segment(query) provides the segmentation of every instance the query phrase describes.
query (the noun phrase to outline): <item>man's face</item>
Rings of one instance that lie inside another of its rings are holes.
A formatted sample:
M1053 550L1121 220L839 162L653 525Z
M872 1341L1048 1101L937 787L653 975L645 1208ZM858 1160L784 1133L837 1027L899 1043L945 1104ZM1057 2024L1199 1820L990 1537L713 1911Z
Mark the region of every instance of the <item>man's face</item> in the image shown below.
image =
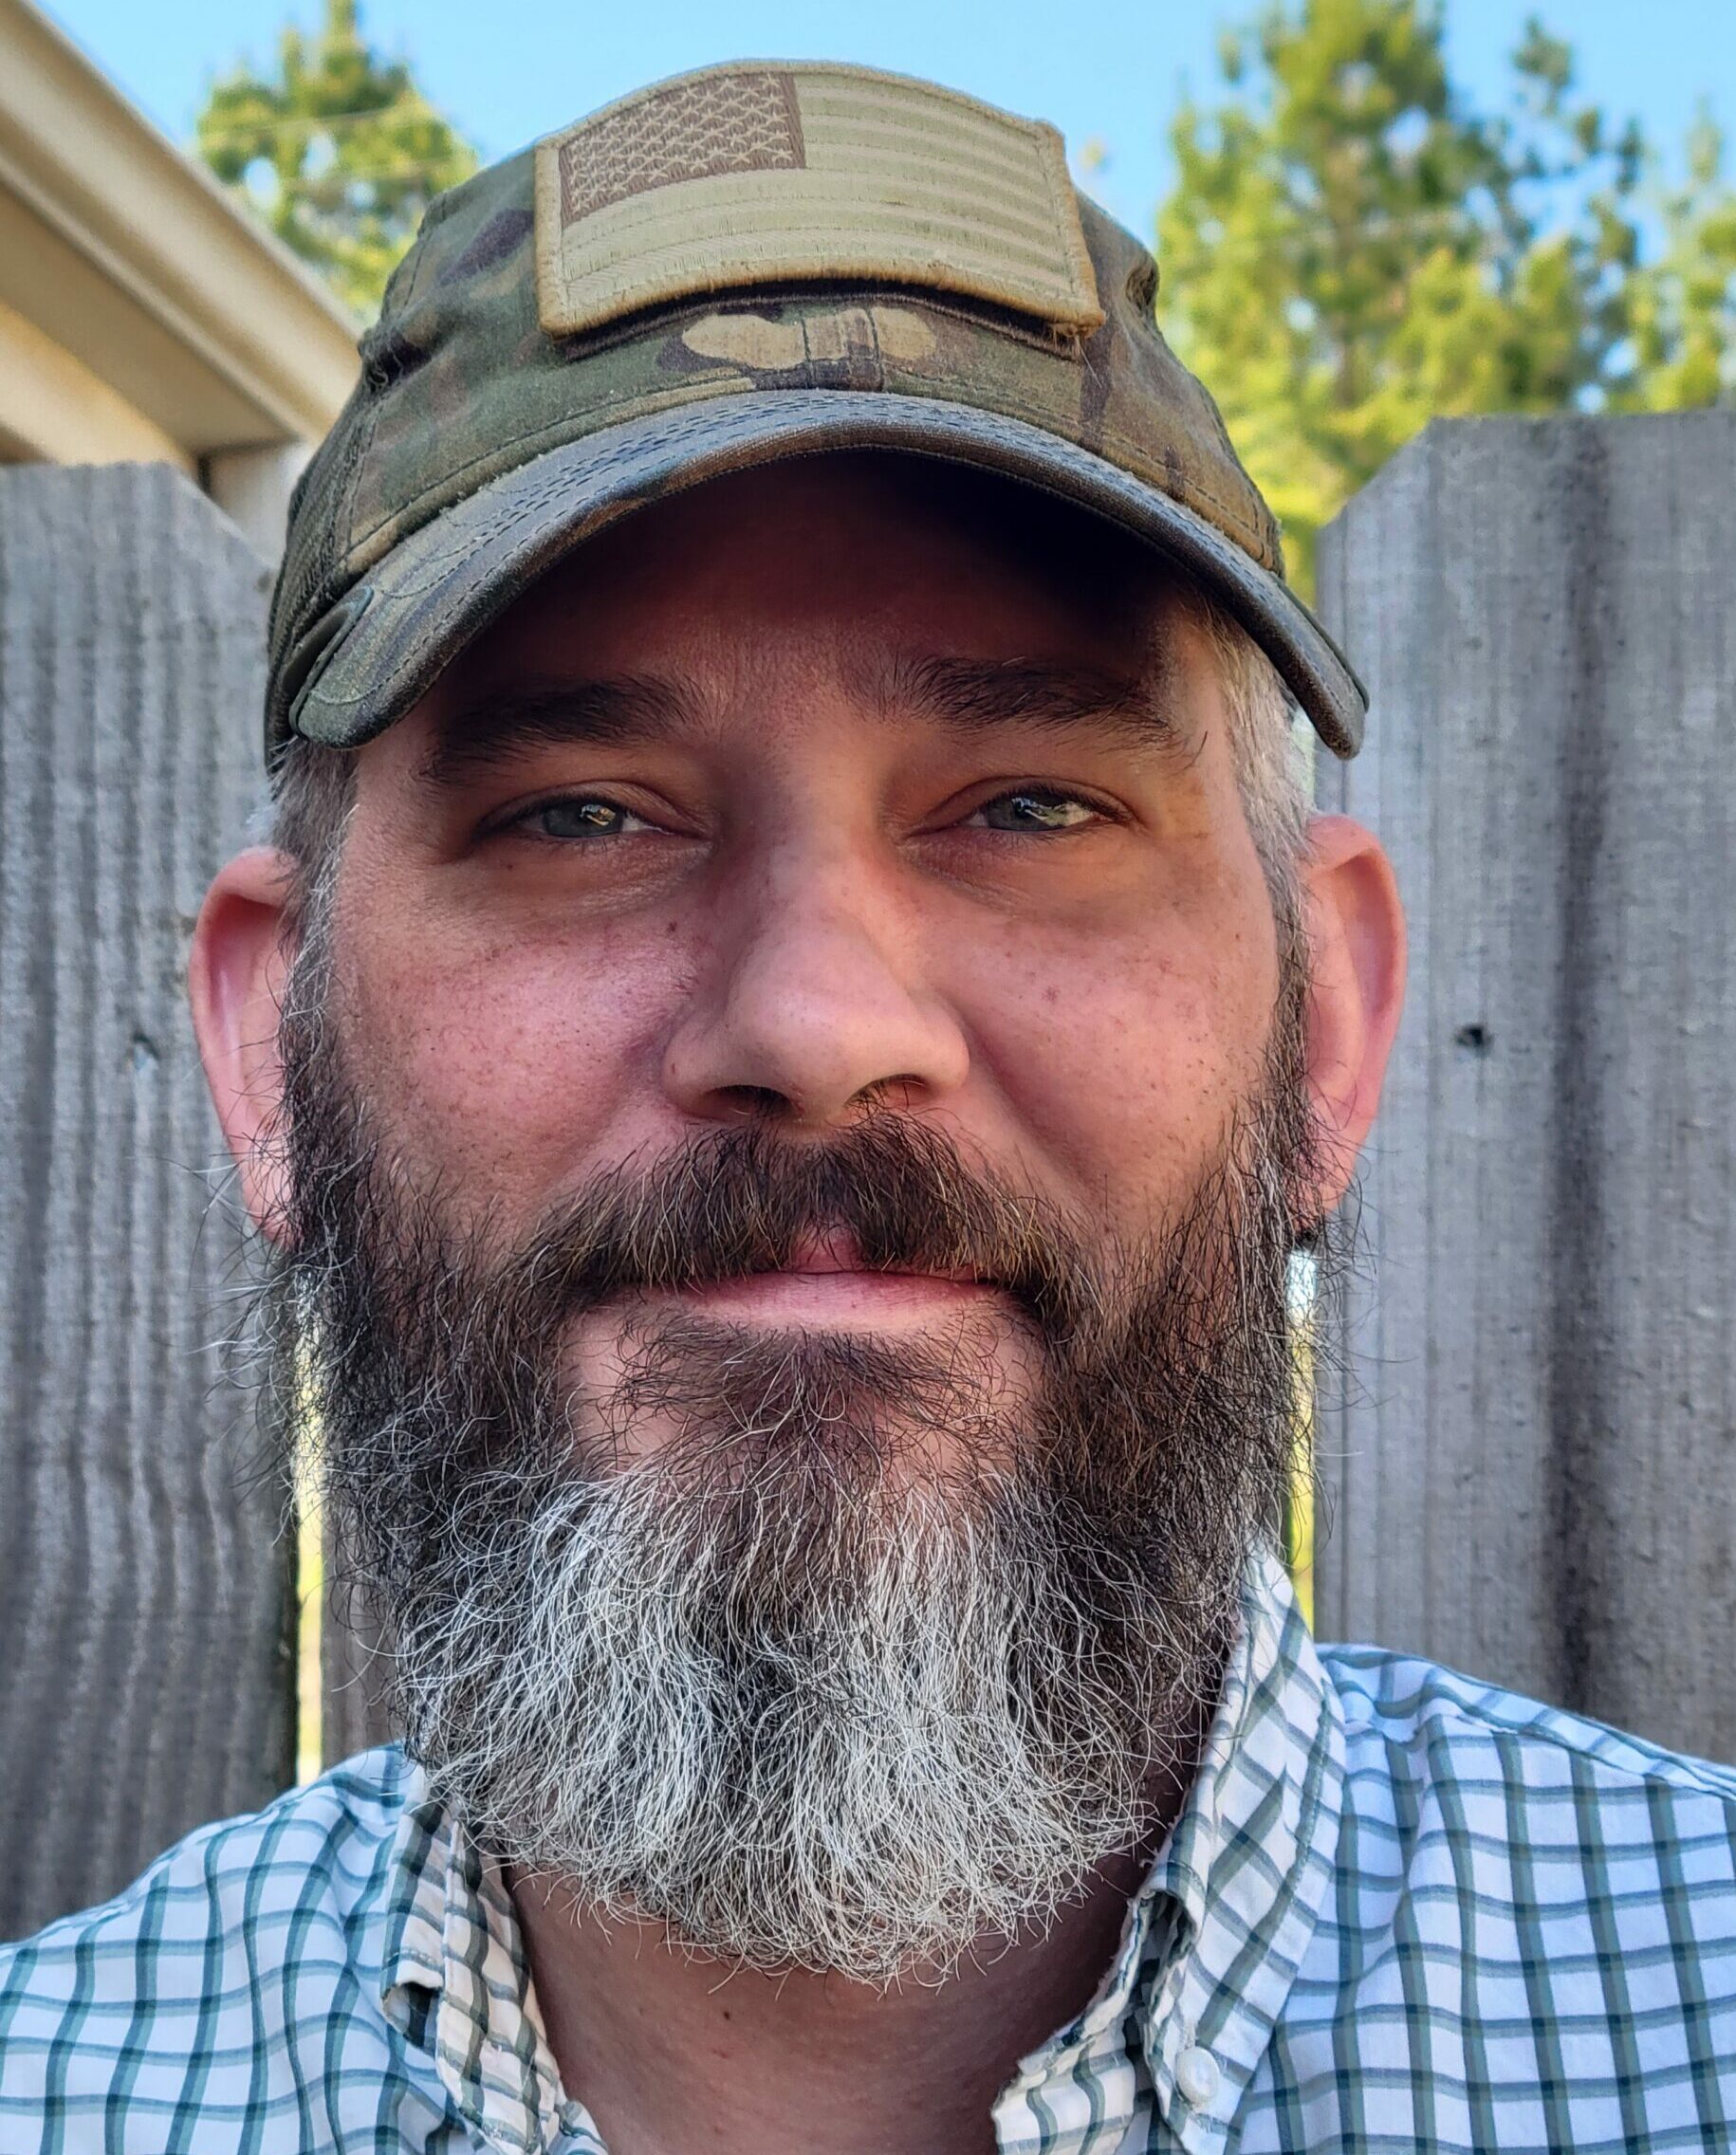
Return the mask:
M338 871L292 974L277 1066L251 1051L273 915L244 856L207 902L194 973L203 1041L254 1203L282 1251L267 1309L289 1345L297 1411L313 1387L338 1515L395 1630L410 1745L485 1845L605 1910L652 1915L713 1955L883 1980L1050 1915L1094 1866L1145 1835L1216 1687L1245 1559L1294 1458L1287 1256L1332 1201L1367 1113L1395 1004L1371 1027L1391 886L1311 860L1315 973L1279 925L1242 808L1213 653L1141 556L1034 498L895 460L831 458L726 481L638 514L541 580L359 764ZM241 1102L262 1090L282 1107L280 1162L251 1150ZM1317 1147L1322 1105L1345 1147Z
M828 459L719 483L630 520L537 583L405 721L362 752L336 911L339 1007L346 1067L364 1083L384 1143L508 1247L600 1171L668 1155L702 1133L768 1123L792 1151L822 1144L877 1106L951 1139L966 1161L1048 1203L1098 1241L1146 1237L1189 1203L1263 1068L1279 983L1272 907L1238 799L1218 672L1202 633L1113 542L1057 564L1051 512L997 530L1005 498L889 464ZM861 1268L860 1253L838 1236L799 1250L791 1267L677 1290L659 1303L749 1330L993 1336L991 1384L1029 1384L1028 1342L993 1283ZM609 1395L648 1298L629 1293L585 1312L566 1344L571 1379L589 1401ZM637 1417L632 1443L658 1444L656 1417Z

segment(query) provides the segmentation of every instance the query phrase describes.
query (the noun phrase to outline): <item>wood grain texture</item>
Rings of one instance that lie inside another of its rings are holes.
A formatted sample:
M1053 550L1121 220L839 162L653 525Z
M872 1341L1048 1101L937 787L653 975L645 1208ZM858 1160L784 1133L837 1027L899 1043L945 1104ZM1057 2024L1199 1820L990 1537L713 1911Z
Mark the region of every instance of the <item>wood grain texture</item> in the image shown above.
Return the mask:
M212 1202L222 1147L194 1054L182 985L189 936L210 874L241 838L257 783L267 575L234 532L187 480L164 467L0 470L0 1936L12 1937L119 1889L164 1847L198 1822L263 1804L293 1778L292 1541L281 1532L285 1499L224 1356L239 1274L240 1241L227 1207Z
M395 1738L398 1731L389 1703L390 1660L383 1626L376 1618L365 1598L343 1583L327 1584L321 1632L322 1708L322 1757L328 1765ZM331 1547L327 1541L326 1576L332 1578Z
M1320 1630L1418 1651L1682 1748L1736 1757L1736 413L1632 418L1436 422L1347 507L1321 543L1321 608L1374 695L1367 748L1353 764L1320 768L1322 803L1361 817L1394 855L1413 938L1409 1004L1362 1186L1366 1274L1350 1287L1341 1343L1348 1374L1322 1397L1319 1443L1332 1526L1317 1556Z

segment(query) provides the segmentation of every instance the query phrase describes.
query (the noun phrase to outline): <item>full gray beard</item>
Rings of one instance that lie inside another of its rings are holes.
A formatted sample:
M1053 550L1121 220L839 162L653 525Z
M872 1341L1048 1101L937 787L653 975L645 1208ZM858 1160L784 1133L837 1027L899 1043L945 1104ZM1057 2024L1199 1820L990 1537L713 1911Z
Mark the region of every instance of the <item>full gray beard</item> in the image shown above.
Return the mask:
M328 1488L354 1578L389 1620L406 1743L478 1845L518 1873L544 1877L602 1915L662 1922L691 1949L757 1969L812 1968L872 1983L943 1975L970 1948L1046 1924L1105 1861L1153 1832L1159 1785L1221 1678L1247 1552L1274 1516L1294 1455L1294 1394L1284 1302L1292 1188L1306 1150L1293 1025L1280 1024L1272 1072L1182 1219L1141 1251L1091 1248L1061 1219L968 1174L946 1144L889 1116L839 1142L836 1169L786 1170L776 1131L714 1139L629 1188L619 1174L503 1261L384 1163L323 1029L295 1017L286 1020L294 1251L266 1292L266 1314L303 1403L311 1379ZM615 1398L575 1402L556 1373L570 1315L699 1237L716 1277L809 1214L849 1225L866 1248L976 1251L995 1278L1023 1262L1045 1372L1029 1397L996 1397L980 1337L940 1351L824 1335L766 1337L695 1319L648 1327ZM631 1440L640 1412L677 1433L640 1457Z
M1047 1922L1102 1858L1137 1841L1152 1824L1152 1777L1167 1758L1189 1641L1154 1634L1115 1667L1083 1646L1094 1621L1034 1548L1042 1528L1010 1499L979 1520L920 1486L884 1491L869 1520L834 1520L817 1546L812 1522L760 1490L725 1524L711 1496L675 1487L655 1460L599 1483L549 1489L518 1535L471 1568L466 1590L400 1638L400 1674L411 1727L473 1835L522 1873L544 1874L606 1917L661 1918L688 1946L760 1970L805 1967L880 1984L905 1974L942 1976L971 1944Z

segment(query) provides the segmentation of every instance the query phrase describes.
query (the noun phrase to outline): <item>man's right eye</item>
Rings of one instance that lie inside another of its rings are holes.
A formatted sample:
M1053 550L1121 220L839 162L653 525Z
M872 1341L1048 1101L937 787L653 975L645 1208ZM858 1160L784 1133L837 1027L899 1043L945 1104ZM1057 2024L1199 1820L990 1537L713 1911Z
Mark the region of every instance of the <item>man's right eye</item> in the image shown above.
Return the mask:
M616 803L599 797L572 796L541 803L522 817L520 825L537 836L566 842L610 838L651 828L642 819Z

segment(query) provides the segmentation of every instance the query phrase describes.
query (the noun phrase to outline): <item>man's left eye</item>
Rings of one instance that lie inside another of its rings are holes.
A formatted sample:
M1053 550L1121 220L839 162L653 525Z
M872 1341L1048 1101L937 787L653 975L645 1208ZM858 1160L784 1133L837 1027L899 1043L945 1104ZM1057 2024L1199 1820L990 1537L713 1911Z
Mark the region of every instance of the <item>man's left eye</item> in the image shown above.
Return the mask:
M528 811L521 822L535 835L562 841L587 840L614 838L648 828L644 820L616 803L600 798L574 796L545 802Z
M965 827L982 827L998 831L1041 834L1066 830L1101 818L1101 812L1079 798L1042 788L1021 788L982 803L965 821Z

